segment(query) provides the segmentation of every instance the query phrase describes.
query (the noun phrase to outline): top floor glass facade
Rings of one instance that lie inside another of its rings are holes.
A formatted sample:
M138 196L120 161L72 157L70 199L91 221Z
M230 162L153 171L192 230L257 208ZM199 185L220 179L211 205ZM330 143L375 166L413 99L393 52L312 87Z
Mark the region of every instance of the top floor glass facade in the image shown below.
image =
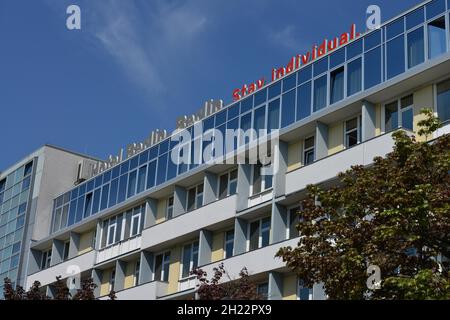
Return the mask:
M306 120L314 114L357 94L383 83L419 66L425 62L436 58L449 51L449 18L450 0L433 0L422 5L383 25L380 29L369 32L345 46L283 78L267 86L238 102L232 104L201 122L203 133L211 129L216 129L225 134L226 129L261 129L272 130L285 128L299 121ZM168 138L160 143L121 163L58 197L54 201L52 231L55 232L77 223L106 209L121 203L137 194L156 187L202 165L197 163L176 165L171 160L170 153L179 143L172 138ZM194 159L194 152L199 148L201 153L212 141L202 141L202 134L194 135L193 126L186 129L191 134L192 140L187 142L190 146L190 157ZM234 142L235 150L240 142Z

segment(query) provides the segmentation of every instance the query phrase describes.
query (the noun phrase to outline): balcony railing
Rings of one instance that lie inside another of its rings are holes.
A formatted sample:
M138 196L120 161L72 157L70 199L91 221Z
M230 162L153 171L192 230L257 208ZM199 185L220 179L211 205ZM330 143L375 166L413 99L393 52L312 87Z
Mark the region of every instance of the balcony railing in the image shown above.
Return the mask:
M133 237L126 240L121 241L110 246L103 248L98 251L96 262L97 264L114 258L135 250L139 249L141 246L141 236L139 235Z

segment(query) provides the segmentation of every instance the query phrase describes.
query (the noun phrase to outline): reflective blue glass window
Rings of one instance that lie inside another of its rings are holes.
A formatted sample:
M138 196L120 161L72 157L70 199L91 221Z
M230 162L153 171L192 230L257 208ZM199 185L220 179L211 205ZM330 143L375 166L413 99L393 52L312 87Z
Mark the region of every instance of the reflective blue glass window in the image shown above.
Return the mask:
M117 165L112 169L112 172L111 179L113 179L117 178L120 174L120 167L121 166Z
M297 98L297 120L300 120L310 116L311 112L311 82L308 82L298 87Z
M177 163L175 163L172 159L172 153L169 153L168 156L167 174L167 181L176 177L178 168L177 167Z
M102 185L102 180L103 176L101 175L95 178L95 188L96 188Z
M117 203L123 202L126 198L126 194L128 175L126 174L124 175L122 175L119 180L119 185L118 194Z
M444 12L445 10L445 0L435 0L426 5L426 10L427 20L432 18Z
M445 17L442 17L428 24L428 55L430 59L434 58L446 52L446 45L447 47L446 38L446 28Z
M282 110L281 127L283 128L291 124L295 121L295 110L296 90L293 90L283 95L282 100Z
M247 98L241 102L241 114L242 114L252 109L253 107L253 95L248 98Z
M327 71L328 69L328 57L326 57L314 63L314 77L315 77Z
M117 178L113 180L112 180L110 185L109 200L108 207L112 207L113 206L117 203L117 199L118 183L119 179Z
M387 61L387 78L389 79L394 77L404 72L405 68L404 63L405 65L404 44L404 35L399 37L392 40L387 43L386 51Z
M157 185L162 183L166 181L166 176L167 162L168 158L166 153L165 155L159 157L158 160L157 179L156 185L157 183Z
M141 165L147 162L148 162L149 150L148 150L141 152L139 155L139 165Z
M103 176L103 184L104 184L110 181L111 179L111 174L112 172L110 171L108 171L104 173Z
M254 102L255 106L258 106L266 102L267 96L267 88L262 90L261 90L256 93L255 96L255 100Z
M77 204L77 210L76 215L75 222L77 222L81 221L83 217L84 203L84 196L83 196L79 198L78 197Z
M362 52L362 46L363 44L362 39L360 39L350 44L346 47L347 51L347 60L349 60L361 54Z
M151 162L150 162L148 166L147 177L147 189L153 188L155 184L156 172L156 160Z
M201 139L195 139L191 145L191 160L190 169L192 169L198 166L201 160Z
M344 67L340 67L330 73L330 104L332 104L342 100L344 97L344 75L345 75L344 71Z
M21 190L23 191L29 188L30 184L30 182L31 176L29 176L23 180L22 184L22 188ZM1 204L1 200L0 202Z
M167 138L166 140L159 144L159 155L160 155L168 151L169 147L169 141Z
M348 74L347 75L347 96L350 96L356 93L361 91L362 87L362 58L359 58L349 63L348 62L347 70Z
M127 198L131 197L135 194L137 179L137 171L135 170L129 173L128 185Z
M158 155L158 150L159 146L157 145L158 146L154 146L150 148L149 153L149 160L155 159Z
M139 156L137 156L133 157L130 161L130 167L129 169L130 171L136 168L139 164Z
M403 17L393 22L386 26L386 34L387 40L389 40L400 34L404 32L404 21Z
M85 200L84 209L83 218L85 218L89 217L92 209L92 201L93 195L92 193L88 193L87 195L86 193Z
M314 82L314 96L313 111L317 111L324 108L326 106L327 98L327 75L325 75L320 78L316 79Z
M281 94L281 81L279 81L269 87L269 97L268 99L270 100L276 97Z
M286 92L292 89L297 86L296 85L297 76L298 75L294 74L288 77L283 80L283 92Z
M333 68L345 62L345 48L341 48L343 49L340 49L334 53L330 55L330 68Z
M98 212L99 208L100 201L101 189L99 188L94 191L93 200L92 210L92 214L94 214Z
M437 107L438 115L439 119L443 122L450 120L450 80L447 80L437 85Z
M239 103L238 103L231 106L227 109L228 120L229 120L236 118L239 114Z
M70 196L71 200L72 200L76 199L78 196L78 188L76 188L72 190L71 193L71 198Z
M398 102L396 100L395 102L385 105L385 131L388 132L396 129L399 125L399 123Z
M107 208L108 207L108 203L109 187L109 183L108 185L104 185L102 189L101 202L100 206L100 210L103 210Z
M381 44L381 30L378 30L371 33L364 38L364 47L365 51L367 51Z
M84 195L86 191L86 184L83 184L79 186L79 196Z
M244 133L248 132L246 131L252 128L251 127L252 113L248 113L245 115L241 116L240 123L240 127L243 131ZM239 145L241 146L247 143L248 142L247 139L242 139L241 141L240 139Z
M96 182L92 179L88 181L86 185L86 192L92 191L94 187L94 182Z
M255 110L254 117L254 127L259 137L259 130L263 130L266 129L266 125L265 127L266 121L265 122L266 107L264 106Z
M310 64L308 67L301 69L298 73L298 83L301 84L311 79L312 77L312 67Z
M76 209L76 200L72 200L70 203L69 213L68 224L69 225L73 225L75 223Z
M221 136L221 138L218 136L215 137L215 141L217 141L217 139L221 139L221 141L223 141L222 147L223 147L221 152L222 152L219 156L225 155L224 154L224 153L226 145L226 141L224 140L226 137L226 124L223 124L217 128L218 132L220 132ZM180 163L179 168L183 166L183 164L181 164ZM216 134L218 134L217 131ZM218 145L217 148L219 148ZM216 151L219 152L219 150Z
M138 173L137 189L136 193L139 193L145 190L145 181L146 177L147 167L145 164L144 166L140 167Z
M366 53L365 52L364 71L364 79L365 89L368 89L380 83L381 81L381 46L375 49Z
M407 34L407 46L408 64L408 68L411 68L419 64L423 63L425 58L424 37L424 31L423 27L421 27Z
M420 24L424 22L425 17L424 16L424 8L422 7L410 13L406 16L406 28L407 30L411 29Z
M215 125L216 127L226 122L227 115L227 111L226 110L222 110L224 111L221 111L215 115Z
M124 174L124 173L128 172L130 163L130 161L126 161L120 165L120 175Z
M214 117L210 117L204 120L203 121L203 131L204 133L210 129L214 128Z
M277 99L268 104L268 129L272 130L279 129L280 115L280 99Z

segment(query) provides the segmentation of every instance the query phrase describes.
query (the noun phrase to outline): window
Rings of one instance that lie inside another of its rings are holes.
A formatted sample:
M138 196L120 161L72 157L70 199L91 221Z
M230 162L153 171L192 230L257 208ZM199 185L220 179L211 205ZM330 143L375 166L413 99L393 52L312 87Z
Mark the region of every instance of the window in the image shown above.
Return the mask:
M254 165L253 175L252 182L253 180L252 189L252 195L256 195L269 189L272 188L273 176L271 175L266 175L268 174L262 175L267 172L269 167L270 167L270 163L265 165L262 164L258 162L258 164Z
M409 95L401 99L385 105L385 119L384 123L385 125L385 132L388 132L397 129L398 127L402 127L413 131L413 95Z
M114 290L115 285L115 281L116 271L115 269L112 269L110 274L109 285L109 290L110 292Z
M31 174L32 170L33 162L29 162L31 163L26 164L24 170L24 177L30 174Z
M267 282L256 285L258 286L257 287L257 292L258 296L260 296L262 300L266 300L268 299L268 295L269 287Z
M327 75L325 75L320 78L316 79L314 82L314 102L313 106L315 112L320 110L324 108L326 106L327 98Z
M349 148L356 145L360 142L359 139L359 126L360 128L359 122L359 118L354 118L345 122L345 134L344 132L345 140L345 148Z
M225 233L225 238L224 249L225 247L224 253L224 257L225 259L229 258L233 256L234 244L234 230L230 230L226 232Z
M115 241L116 236L117 222L116 217L113 217L115 218L109 220L109 224L107 230L107 241L106 245L108 246L113 244Z
M188 212L199 208L203 205L203 184L201 184L197 186L188 190L187 197L187 210Z
M63 261L64 261L68 260L70 247L70 241L66 241L64 244L63 253Z
M295 238L299 236L299 232L297 228L297 224L298 225L300 221L299 217L299 213L300 207L296 207L289 210L289 213L288 238L291 239Z
M52 250L50 248L49 250L42 252L41 264L41 268L42 270L50 267L51 258L52 254Z
M131 218L131 232L130 236L132 237L135 236L141 232L141 227L140 229L141 223L141 212L140 210L135 208L133 211L133 214Z
M166 219L169 220L173 218L173 213L174 201L174 197L172 196L168 198L166 202Z
M269 245L270 239L270 235L271 221L270 217L266 217L268 218L261 219L250 223L249 227L249 231L248 237L249 241L248 246L248 250L252 251Z
M155 261L155 265L154 269L155 271L153 280L158 281L162 281L167 282L169 278L170 256L170 252L166 252L160 254L156 256Z
M366 90L376 85L378 85L381 81L381 47L372 50L364 54L364 84Z
M186 278L190 276L190 272L198 266L198 253L199 245L198 241L195 242L184 246L183 251L182 269L182 273L181 278Z
M86 195L86 197L84 206L84 210L83 217L85 218L89 216L92 208L92 198L93 194L91 193L90 193Z
M436 85L438 86L437 87L437 107L438 115L441 121L444 122L450 120L450 79Z
M281 127L283 128L291 124L295 121L295 117L296 107L295 105L296 101L296 90L291 90L291 91L285 94L283 94L282 99L282 108Z
M440 17L442 18L437 19L432 22L428 23L428 57L431 59L436 57L446 52L446 48L447 44L446 41L446 30L445 17Z
M139 284L140 272L140 260L137 260L135 264L134 275L134 286L138 285Z
M415 30L411 32L407 35L407 42L408 68L411 68L420 64L424 62L425 57L424 46L424 31L423 27Z
M337 102L342 100L344 97L344 67L342 67L335 70L330 73L330 104L333 104Z
M298 292L297 294L298 300L313 300L313 289L311 288L305 287L304 282L302 279L298 280Z
M237 190L237 169L233 170L220 176L219 181L219 199L223 199L227 197L228 196L235 194Z
M387 79L390 79L404 72L405 70L404 61L405 57L404 50L404 36L402 35L388 42L386 47L387 67Z
M363 59L359 58L349 63L348 62L347 79L347 96L350 96L362 90L362 60Z
M308 82L298 87L297 92L297 121L305 118L311 115L311 82Z
M314 162L315 158L315 138L314 136L304 140L304 146L303 157L304 165L308 165Z

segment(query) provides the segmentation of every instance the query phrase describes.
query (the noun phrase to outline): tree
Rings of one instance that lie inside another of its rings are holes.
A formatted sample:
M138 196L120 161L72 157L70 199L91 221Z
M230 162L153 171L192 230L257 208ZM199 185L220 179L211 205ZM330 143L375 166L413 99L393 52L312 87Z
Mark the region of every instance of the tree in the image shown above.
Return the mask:
M238 279L232 279L226 271L222 262L218 267L213 268L214 274L210 280L207 279L207 273L201 269L196 269L191 272L191 274L196 275L199 282L198 286L197 295L199 300L262 300L264 297L258 294L256 284L251 281L249 277L248 271L245 267L240 271ZM226 275L228 278L228 282L221 282L222 277Z
M386 158L376 157L372 166L355 166L338 176L339 184L325 190L317 186L308 186L308 195L299 212L300 222L297 227L301 237L297 248L283 248L276 254L309 286L322 281L330 299L450 299L450 277L449 270L450 242L450 135L445 135L431 142L418 142L403 131L396 131L393 135L396 147ZM372 264L381 269L381 289L375 290L368 289L367 282L368 278L367 269ZM428 119L420 122L422 135L429 135L440 126L430 110L422 110Z

